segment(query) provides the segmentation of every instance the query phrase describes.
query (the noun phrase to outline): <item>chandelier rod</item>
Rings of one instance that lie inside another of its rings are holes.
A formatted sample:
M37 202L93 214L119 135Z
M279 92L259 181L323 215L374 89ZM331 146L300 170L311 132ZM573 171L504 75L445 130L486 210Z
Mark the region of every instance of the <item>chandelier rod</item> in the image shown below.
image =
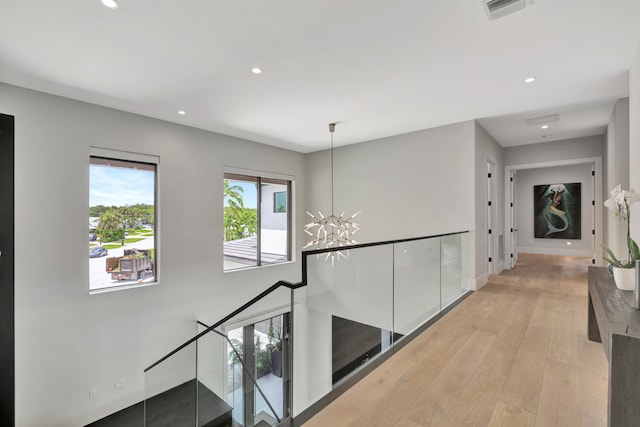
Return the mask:
M331 136L331 147L330 151L331 157L331 215L334 216L334 142L333 137L335 129L335 123L329 123L329 129Z

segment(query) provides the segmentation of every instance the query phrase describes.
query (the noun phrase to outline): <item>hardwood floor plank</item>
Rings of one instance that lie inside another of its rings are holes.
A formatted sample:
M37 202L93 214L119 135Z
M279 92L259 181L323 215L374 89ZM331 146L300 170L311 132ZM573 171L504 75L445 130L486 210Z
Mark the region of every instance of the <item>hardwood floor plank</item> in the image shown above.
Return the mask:
M393 427L422 427L422 426L411 421L403 418Z
M533 426L533 415L529 412L509 405L501 401L497 401L490 420L487 426L490 427L528 427Z
M358 421L362 416L362 412L357 407L342 399L337 399L304 424L305 427L347 426Z
M478 369L473 375L453 405L443 426L451 427L474 426L486 426L491 418L497 394L506 378L497 374L491 370L486 369L482 370Z
M503 319L503 328L498 334L493 344L493 351L486 355L480 366L491 370L497 375L506 377L510 371L527 328L534 311L536 299L528 297L518 297L512 306L512 310L505 315Z
M536 414L535 427L579 427L581 423L580 403L579 400L578 367L574 364L569 364L554 360L548 359L546 366L542 390L540 394L540 403Z
M601 344L589 341L586 336L578 336L578 361L581 409L581 413L595 423L602 426L606 425L607 421L607 410L608 366L604 352Z
M539 396L542 385L543 375L551 333L551 328L545 327L530 327L525 334L512 367L503 386L498 394L498 399L508 404L533 413L536 411Z
M421 393L403 417L423 426L435 425L439 426L443 425L449 412L458 398L460 391L464 389L472 376L479 361L478 356L482 356L485 352L490 350L492 342L496 335L476 330L440 373L430 386Z
M557 312L557 324L553 326L549 350L547 358L577 366L577 333L575 325L575 316L572 312Z

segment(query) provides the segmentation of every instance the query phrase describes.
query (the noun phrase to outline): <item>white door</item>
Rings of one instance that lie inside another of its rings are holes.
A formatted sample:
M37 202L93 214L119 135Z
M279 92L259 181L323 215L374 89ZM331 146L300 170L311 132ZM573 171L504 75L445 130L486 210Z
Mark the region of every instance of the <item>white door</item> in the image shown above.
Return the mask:
M595 201L596 199L596 190L595 167L595 162L592 166L592 226L592 247L593 251L592 258L592 264L595 264L597 255L596 254L596 207Z
M517 226L516 203L516 170L511 170L510 173L510 237L511 241L509 258L510 260L510 268L514 268L517 262L517 234L518 230Z
M486 218L487 228L487 260L488 258L487 274L490 275L494 274L494 267L496 260L494 246L496 230L495 229L495 199L494 195L495 191L494 187L495 177L495 165L491 162L487 160L487 175L488 179L487 184L487 214Z

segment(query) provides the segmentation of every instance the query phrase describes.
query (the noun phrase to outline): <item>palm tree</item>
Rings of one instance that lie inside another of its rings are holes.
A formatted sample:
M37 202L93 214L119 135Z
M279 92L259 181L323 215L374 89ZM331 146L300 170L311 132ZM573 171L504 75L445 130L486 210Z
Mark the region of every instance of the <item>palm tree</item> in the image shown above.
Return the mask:
M230 208L237 209L244 208L243 199L242 195L243 189L240 185L232 185L230 180L224 179L224 199L228 204Z

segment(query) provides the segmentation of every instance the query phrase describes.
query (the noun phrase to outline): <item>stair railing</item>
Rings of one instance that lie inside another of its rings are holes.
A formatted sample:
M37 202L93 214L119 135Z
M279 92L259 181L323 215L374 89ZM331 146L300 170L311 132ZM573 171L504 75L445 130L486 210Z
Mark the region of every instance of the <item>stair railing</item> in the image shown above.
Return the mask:
M215 331L215 329L253 305L265 297L281 287L286 287L293 290L306 286L305 282L294 283L283 281L279 281L234 311L195 336L162 357L148 367L144 369L145 374L151 369L158 365L178 352L212 331Z

